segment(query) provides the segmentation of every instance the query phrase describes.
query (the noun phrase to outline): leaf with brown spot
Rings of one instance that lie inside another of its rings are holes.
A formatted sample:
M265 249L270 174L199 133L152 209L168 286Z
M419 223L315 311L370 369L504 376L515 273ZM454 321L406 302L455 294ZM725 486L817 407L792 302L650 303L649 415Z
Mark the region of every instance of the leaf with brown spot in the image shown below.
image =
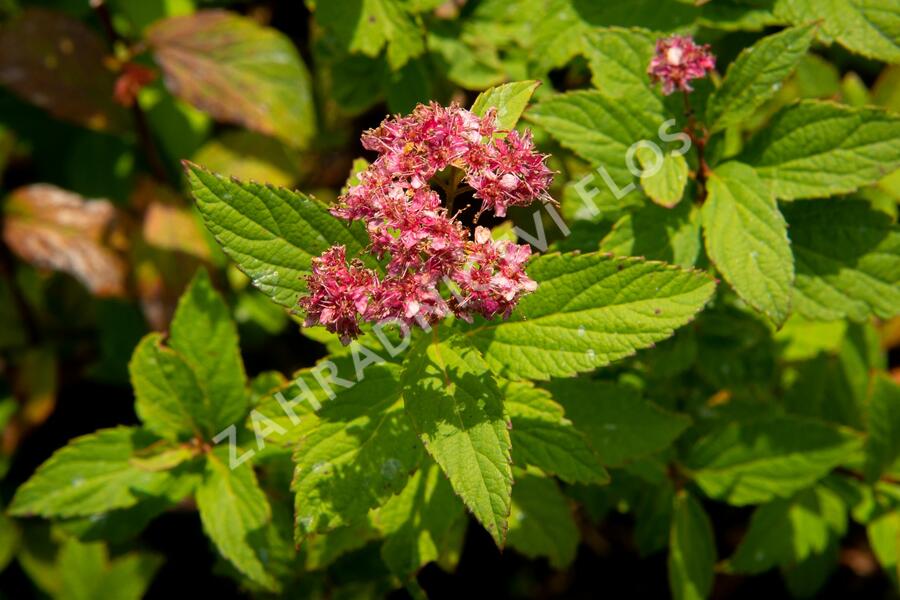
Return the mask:
M105 200L86 200L80 196L48 184L35 184L16 189L7 199L3 207L3 240L23 260L38 267L66 272L79 280L96 296L124 296L126 291L126 264L115 245L120 244L122 235L120 216L113 205Z
M46 110L56 117L96 130L120 132L130 130L129 114L114 101L115 74L103 64L109 51L99 35L79 21L62 13L40 9L27 9L0 27L0 82L21 98Z
M169 18L154 24L146 33L156 61L163 70L165 82L171 92L221 121L235 123L265 134L275 136L297 147L304 147L314 137L316 125L309 74L291 40L274 29L261 26L251 20L224 10L206 10L187 16Z

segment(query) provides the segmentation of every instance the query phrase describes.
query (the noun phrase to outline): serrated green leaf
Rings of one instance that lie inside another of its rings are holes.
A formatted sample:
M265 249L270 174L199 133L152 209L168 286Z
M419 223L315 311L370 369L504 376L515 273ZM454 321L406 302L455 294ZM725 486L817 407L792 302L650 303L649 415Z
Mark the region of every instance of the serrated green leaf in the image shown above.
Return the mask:
M548 379L552 376L565 377L604 366L672 335L674 329L690 321L709 299L716 284L704 274L659 263L608 257L598 253L554 254L538 256L527 266L528 275L538 282L537 291L523 298L508 321L477 322L465 329L463 335L481 350L490 366L512 378Z
M511 434L513 463L520 466L531 465L539 468L549 475L554 475L569 483L608 483L609 476L596 453L583 436L565 416L563 407L552 399L548 392L525 382L506 382L501 387L505 407L508 412L512 426Z
M646 146L642 146L637 150L636 155L641 164L642 172L640 179L642 188L647 196L655 203L666 208L671 208L680 202L684 194L688 176L688 165L684 155L672 152L666 153L661 156ZM655 167L661 162L659 168Z
M715 168L708 180L708 197L703 207L704 236L707 253L718 269L743 300L766 315L778 326L783 324L790 311L794 273L794 260L787 233L787 225L776 203L752 168L737 162L731 162Z
M841 45L854 52L890 63L900 62L900 7L894 3L875 0L778 0L775 5L775 16L797 23L820 21L825 37L836 39Z
M455 491L501 548L505 543L508 524L512 479L509 430L500 392L487 364L475 348L456 338L441 342L425 338L419 345L412 349L404 365L402 385L406 410L427 451L441 467Z
M508 541L510 547L530 558L547 557L551 565L557 569L564 569L574 560L579 542L579 533L568 500L560 491L556 483L551 479L530 474L517 478L513 492Z
M169 346L183 357L197 376L197 381L208 399L207 412L203 421L209 424L214 433L242 419L246 414L248 406L245 390L247 380L238 344L238 333L230 312L222 297L213 288L206 270L201 267L180 299L170 327Z
M900 385L883 372L874 375L870 387L867 418L869 436L867 442L865 471L869 481L875 481L900 458Z
M802 101L782 109L769 124L752 138L737 160L752 165L777 199L815 198L850 192L873 183L900 167L900 116L875 108L853 108L831 102Z
M155 436L134 427L118 427L99 431L72 440L68 445L56 451L17 491L9 508L10 514L20 516L38 515L46 517L66 517L90 515L135 505L145 496L160 493L171 480L171 475L164 471L139 469L132 461L134 455L156 441Z
M296 308L298 298L306 289L305 275L309 272L311 260L337 243L346 246L348 256L360 255L370 242L362 226L348 227L330 214L325 206L310 197L284 189L227 179L186 162L190 187L205 223L227 254L251 279L254 285L276 302L291 309Z
M628 98L646 105L650 110L658 112L663 110L662 99L652 85L646 71L654 52L656 37L651 32L641 29L626 29L615 27L591 29L585 35L583 51L591 71L593 85L607 96L619 98Z
M660 206L654 203L647 203L623 215L614 225L612 230L601 240L600 249L618 256L637 256L652 260L662 261L685 267L694 266L700 253L701 245L701 211L690 202L681 202L671 209Z
M406 579L428 563L439 559L452 533L454 525L465 520L465 509L437 465L430 461L426 467L418 471L410 478L407 486L400 494L390 499L375 515L373 519L379 529L386 538L381 550L381 555L391 571L400 577Z
M707 2L701 6L701 13L697 21L700 26L727 31L759 31L767 27L782 24L773 14L772 7L769 3L758 4L754 3L745 3L740 0L733 1L729 0L723 2Z
M295 430L294 475L292 486L295 496L297 539L306 534L325 532L364 518L369 509L378 507L405 487L409 476L418 466L423 454L422 448L403 410L399 386L400 368L396 364L370 365L364 372L364 381L350 388L339 390L334 399L324 401L321 409L314 415L303 416L299 427Z
M728 561L728 567L731 572L752 574L761 573L775 566L788 566L803 561L812 555L824 553L829 544L842 537L847 527L847 509L840 497L834 492L821 485L801 492L791 500L776 500L761 506L754 512L748 529L735 553Z
M862 447L862 438L846 429L831 426L819 421L784 415L747 422L725 422L717 426L689 450L685 463L693 480L709 496L735 505L758 504L778 498L788 497L818 480Z
M207 454L203 480L196 492L196 499L204 531L224 558L242 573L257 583L271 590L278 590L278 584L267 571L264 542L265 528L271 519L271 509L265 494L260 488L252 468L247 462L230 470L226 455L216 452Z
M698 9L677 0L633 0L627 3L587 2L580 0L551 0L542 4L543 10L535 11L529 31L532 37L531 56L539 72L546 72L554 68L562 67L584 48L583 35L596 26L607 27L611 26L627 28L640 26L655 31L670 31L689 26L697 17Z
M712 525L702 506L689 494L682 489L675 497L669 545L668 569L669 583L674 600L701 600L708 597L712 589L716 551Z
M900 228L885 214L871 209L866 202L844 200L840 201L811 201L787 203L781 207L789 225L793 251L796 262L796 278L793 304L796 311L811 319L834 320L848 317L856 322L868 319L872 314L886 319L900 313Z
M154 58L164 72L166 85L172 93L219 120L239 124L264 134L276 136L291 145L303 147L311 141L317 131L310 76L293 43L277 29L262 26L250 19L225 10L208 10L158 21L146 31L146 39L152 50Z
M815 25L806 25L788 29L761 39L752 46L745 48L728 69L721 85L708 99L706 117L711 131L718 131L740 123L752 115L754 111L780 90L781 84L793 71L800 58L807 52L815 31Z
M158 333L151 333L144 337L136 348L129 364L130 375L136 398L135 409L138 415L147 428L160 436L173 440L194 436L209 437L217 432L206 418L208 411L208 399L201 387L194 372L180 355L163 344L163 336Z
M497 108L496 124L498 129L505 130L513 129L527 106L534 92L542 82L531 80L503 84L489 89L479 94L472 106L471 111L478 116L484 116L488 109Z
M633 144L641 140L657 140L659 126L667 119L659 111L650 109L635 100L628 98L615 98L598 91L577 91L552 96L538 103L526 113L525 118L535 123L544 129L564 147L569 149L593 165L603 167L616 188L624 191L629 184L637 185L636 176L630 171L626 162L626 155ZM601 193L593 202L599 203L605 198L613 198L614 191L601 177L596 177L594 185Z
M412 58L425 52L424 33L418 19L408 13L405 4L391 0L362 0L353 3L342 1L317 2L315 13L316 21L331 32L348 52L364 54L375 58L387 44L387 58L392 70L400 69Z
M584 379L553 380L548 386L553 396L565 409L576 428L584 433L592 447L597 451L603 464L609 466L619 466L667 447L691 424L688 417L667 411L653 403L642 398L636 389L610 382Z

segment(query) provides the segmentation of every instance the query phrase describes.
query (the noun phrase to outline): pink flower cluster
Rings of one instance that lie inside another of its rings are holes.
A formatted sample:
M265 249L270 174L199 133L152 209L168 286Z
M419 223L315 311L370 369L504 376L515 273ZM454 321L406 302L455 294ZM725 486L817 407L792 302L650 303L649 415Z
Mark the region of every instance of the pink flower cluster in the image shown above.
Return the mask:
M707 73L715 68L715 56L711 54L709 45L697 45L690 36L683 36L675 35L670 37L657 40L655 54L651 61L647 71L653 83L662 82L663 94L668 95L678 89L685 91L692 91L690 80L704 77Z
M472 240L469 231L449 212L429 183L438 176L450 197L464 183L482 203L481 211L489 209L502 218L509 206L525 206L536 200L552 201L547 191L553 175L544 163L546 157L535 151L530 133L508 132L505 137L498 136L494 111L480 117L456 105L445 107L435 104L418 105L410 115L385 119L380 126L363 134L362 145L380 155L359 177L359 183L349 188L331 212L340 219L365 221L374 256L388 261L383 277L357 260L347 263L344 246L335 246L312 262L312 272L307 279L309 293L298 301L307 314L305 326L322 324L346 343L360 334L360 320L375 322L390 320L424 327L452 313L470 322L475 313L487 318L508 317L522 295L536 290L536 283L525 274L524 266L530 255L530 246L492 240L490 230L477 226ZM452 292L445 298L440 292L441 283Z

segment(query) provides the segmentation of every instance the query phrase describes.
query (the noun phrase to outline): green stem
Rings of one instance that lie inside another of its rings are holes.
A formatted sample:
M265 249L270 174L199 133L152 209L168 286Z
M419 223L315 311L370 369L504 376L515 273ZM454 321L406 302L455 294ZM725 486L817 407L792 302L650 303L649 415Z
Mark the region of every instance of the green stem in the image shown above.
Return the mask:
M709 136L702 124L699 128L689 98L689 92L684 91L683 96L685 108L685 115L688 121L686 131L689 136L692 143L697 149L698 163L698 169L696 175L696 179L698 186L697 202L702 205L707 196L707 187L706 183L710 170L705 159L705 149ZM702 129L702 136L698 130L697 129Z

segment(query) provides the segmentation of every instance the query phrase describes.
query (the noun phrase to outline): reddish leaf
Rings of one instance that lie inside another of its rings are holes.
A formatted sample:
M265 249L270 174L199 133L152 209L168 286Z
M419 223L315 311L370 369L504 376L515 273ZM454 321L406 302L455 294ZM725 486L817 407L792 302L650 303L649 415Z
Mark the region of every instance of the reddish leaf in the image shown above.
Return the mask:
M293 145L300 147L306 145L315 133L315 120L309 74L291 41L275 29L261 26L251 20L226 11L208 10L193 15L170 18L154 24L146 33L156 60L164 72L165 82L171 92L221 121L236 123L259 132L276 136Z
M97 130L124 131L129 127L129 116L113 99L115 75L104 63L107 53L103 40L92 30L80 22L62 13L39 9L27 9L0 27L0 82L25 100L43 108L58 118Z
M47 184L35 184L15 190L8 198L4 206L3 238L7 245L22 259L39 267L62 271L73 275L97 296L121 296L125 294L126 264L113 245L122 243L116 236L121 236L120 221L113 205L104 200L86 200L78 195Z

